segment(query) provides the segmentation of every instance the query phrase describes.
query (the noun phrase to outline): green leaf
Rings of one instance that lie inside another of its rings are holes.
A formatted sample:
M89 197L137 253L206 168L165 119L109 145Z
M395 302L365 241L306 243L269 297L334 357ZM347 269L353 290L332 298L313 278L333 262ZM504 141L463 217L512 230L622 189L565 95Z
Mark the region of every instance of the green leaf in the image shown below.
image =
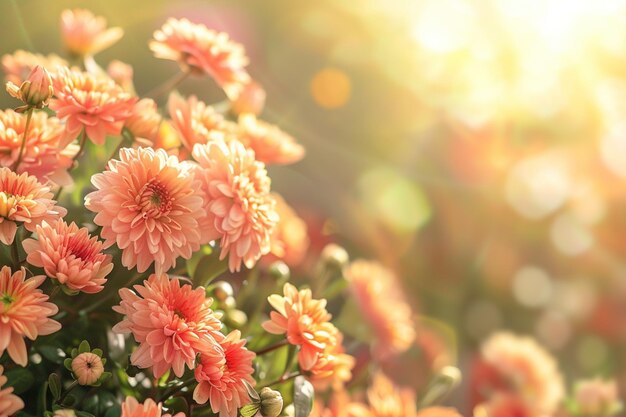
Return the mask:
M192 279L195 284L205 287L212 281L226 271L228 267L228 259L220 260L218 252L213 254L204 256L199 262L192 276Z
M14 387L14 394L18 395L26 391L32 387L35 383L35 379L32 373L28 369L24 368L15 368L5 372L4 375L7 377L8 381L3 388L8 387Z
M198 266L203 257L210 255L213 251L212 247L208 245L203 245L200 249L193 254L191 258L186 261L187 274L191 277L193 277Z
M258 411L260 407L260 403L251 403L242 407L239 411L242 417L253 417Z
M71 368L72 360L71 358L66 358L63 362L64 366L67 370L72 371L72 366Z
M83 340L80 344L78 348L79 355L81 353L83 353L90 352L91 350L89 343L85 340Z
M96 355L101 357L103 356L103 352L102 349L97 348L92 350L92 353L96 354Z
M249 396L254 402L258 402L260 401L260 397L258 393L251 384L244 380L242 380Z
M76 416L79 417L96 417L92 414L84 411L75 411Z
M294 381L294 399L295 417L308 417L312 409L314 393L313 385L303 376L297 376Z
M104 415L104 417L119 417L121 414L121 410L120 406L116 404L112 407L108 409Z
M187 413L189 408L189 406L187 402L184 398L180 397L174 397L165 401L165 405L168 409L168 413L174 415L180 412Z
M59 375L55 373L53 373L49 375L48 382L49 388L52 395L54 401L56 401L60 398L61 394L61 381Z
M44 345L37 348L37 349L42 356L53 363L60 364L66 356L66 353L61 349L55 346Z

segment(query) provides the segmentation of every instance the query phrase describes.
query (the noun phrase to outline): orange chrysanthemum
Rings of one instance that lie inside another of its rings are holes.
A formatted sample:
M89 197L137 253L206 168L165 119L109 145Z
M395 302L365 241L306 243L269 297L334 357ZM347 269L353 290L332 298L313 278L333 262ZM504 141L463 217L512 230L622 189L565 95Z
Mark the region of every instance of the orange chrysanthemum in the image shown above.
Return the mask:
M501 393L497 393L492 399L474 408L474 417L509 417L513 416L518 417L549 417L553 414L547 414L540 411L532 404L526 401L519 396L513 394Z
M333 391L331 396L327 404L324 404L316 395L310 415L309 417L370 417L369 411L364 404L352 400L347 392L343 390Z
M331 315L326 311L326 299L317 300L312 298L311 289L298 290L293 285L286 283L283 289L284 296L274 294L268 297L268 301L275 310L270 313L270 319L262 324L263 328L271 334L286 334L287 339L290 344L300 346L299 363L302 369L307 371L313 369L320 358L328 348L337 344L337 333L334 325L330 323Z
M277 193L272 193L272 197L276 202L276 210L278 214L279 220L271 236L271 252L262 258L266 265L278 259L282 260L288 265L294 267L299 265L303 260L310 243L306 223L303 219L299 217L293 208Z
M24 367L28 363L26 346L24 340L25 336L33 341L39 336L48 335L57 331L62 327L59 323L49 318L58 312L58 308L55 304L48 302L48 296L37 288L42 284L46 277L42 275L26 279L26 270L23 268L13 273L8 266L3 266L0 270L0 356L7 350L12 361Z
M61 32L64 44L67 50L72 54L80 56L93 55L109 47L118 41L123 35L123 31L120 27L107 28L107 23L105 18L99 16L95 16L91 11L83 9L75 9L73 10L64 10L61 15Z
M397 387L386 377L382 374L376 374L370 387L367 392L367 397L369 405L370 417L417 417L415 393L410 389Z
M217 141L202 145L194 145L193 156L202 169L195 171L201 181L210 229L207 232L203 241L220 239L221 259L229 255L229 267L231 271L239 271L242 262L251 269L259 258L270 251L270 236L278 219L274 201L270 195L270 180L263 164L254 159L254 154L237 141L226 142Z
M154 39L150 43L150 48L158 58L176 61L185 71L189 70L200 74L204 73L212 76L231 100L235 100L249 81L250 77L244 68L248 63L243 46L230 40L227 34L213 31L201 24L195 24L186 19L179 19L169 18L161 29L154 32Z
M2 56L2 68L7 82L11 82L17 85L21 85L27 78L31 72L37 65L41 66L54 73L59 69L68 65L67 61L56 55L52 54L46 56L21 50L17 50L12 54L6 54Z
M422 409L417 413L416 417L462 417L457 410L453 408L443 407L429 407Z
M52 200L53 195L50 191L50 188L39 183L36 177L24 173L19 175L3 166L0 170L0 242L9 245L13 243L17 229L18 223L23 225L29 232L34 232L37 226L44 221L51 221L63 217L68 212L65 208L55 205L56 201Z
M7 377L3 374L5 369L0 364L0 416L10 416L14 414L18 411L24 408L24 403L17 395L13 394L14 387L10 387L2 388L8 381Z
M17 173L27 173L36 177L41 182L51 181L59 185L70 185L72 180L67 171L72 165L72 160L79 148L75 145L70 145L64 148L60 146L63 136L64 128L59 119L47 116L45 112L36 112L32 114L22 158L17 169ZM0 111L0 166L13 167L18 158L23 139L23 135L26 123L26 116L10 110Z
M32 265L44 268L45 273L51 278L56 279L70 289L87 293L96 293L101 291L108 275L113 269L112 257L102 253L103 245L97 238L89 235L87 228L80 228L74 223L68 224L61 219L51 224L44 222L36 229L38 239L27 239L22 243L27 255L27 262Z
M150 398L146 399L143 403L139 403L134 397L126 397L121 406L121 417L185 417L184 413L180 412L173 416L170 414L162 414L162 404L156 402Z
M335 327L333 335L336 339L335 343L328 344L323 353L319 355L318 360L314 366L309 370L311 382L314 384L316 390L326 390L329 386L336 390L341 390L345 384L351 380L352 376L352 370L355 365L355 358L345 352L343 345L343 334Z
M141 368L151 367L155 377L159 378L171 368L176 376L182 377L186 365L193 370L197 353L222 350L218 343L224 336L220 333L221 323L211 309L212 299L206 297L204 288L192 289L191 285L186 284L181 286L178 279L170 279L165 274L158 276L153 274L143 284L134 286L135 292L127 288L120 289L121 304L112 308L117 312L124 315L124 319L113 327L114 331L121 333L131 333L139 346L131 355L132 364Z
M86 196L85 205L88 209L97 213L93 222L102 227L101 235L105 240L105 247L109 247L116 243L122 251L122 264L130 269L136 266L139 272L143 272L154 262L157 272L166 271L174 266L179 255L188 260L194 251L198 249L200 244L200 233L197 220L206 214L202 206L203 200L196 192L199 186L184 164L180 164L176 157L170 156L163 150L155 150L151 148L122 148L120 152L120 159L109 161L107 171L92 176L92 183L98 189Z
M65 145L75 139L83 129L90 140L99 145L104 144L107 135L119 135L126 120L131 116L133 106L138 99L126 92L111 79L84 72L64 68L57 73L54 79L55 98L50 101L50 108L56 111L58 117L66 122L66 129L64 142L60 145Z
M221 417L236 417L238 408L250 402L250 398L245 384L254 385L256 381L251 377L254 371L252 364L255 354L245 348L246 339L241 339L241 333L235 329L219 343L222 349L221 356L217 350L206 353L201 353L199 363L196 368L194 374L198 384L194 390L193 397L198 404L205 404L208 400L214 413L219 413Z
M376 354L382 358L405 351L410 347L415 339L415 333L411 307L404 299L399 291L399 282L393 273L378 263L362 260L357 260L349 265L345 272L346 279L349 281L352 292L366 320L371 327L375 335L375 342L374 346Z
M118 60L111 60L107 67L107 75L112 79L125 91L130 93L134 93L136 91L134 90L133 77L134 71L131 65Z
M245 146L250 148L255 151L256 159L267 164L289 164L294 163L300 160L304 157L305 151L303 147L296 142L294 138L280 129L276 126L257 119L253 114L244 114L239 117L238 130L238 138Z
M133 135L137 139L145 139L151 142L156 138L162 118L157 109L156 101L147 98L139 101L134 105L130 116L125 122L125 126Z

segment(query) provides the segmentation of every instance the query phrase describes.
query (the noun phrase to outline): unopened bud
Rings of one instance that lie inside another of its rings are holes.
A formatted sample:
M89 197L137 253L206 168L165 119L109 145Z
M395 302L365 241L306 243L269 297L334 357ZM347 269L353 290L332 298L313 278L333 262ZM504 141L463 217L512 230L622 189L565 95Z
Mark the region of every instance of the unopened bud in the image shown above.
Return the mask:
M329 267L335 267L339 269L343 268L349 261L349 256L346 250L342 247L336 244L333 243L326 245L322 251L321 256L322 261Z
M89 352L85 352L80 354L73 359L71 365L72 371L74 374L80 385L91 385L96 383L100 378L104 372L104 365L102 361L102 358L94 353Z
M236 307L236 301L234 297L230 296L229 296L224 299L224 300L219 302L219 305L220 309L224 310L228 310L232 309Z
M290 270L288 266L285 262L281 261L276 261L271 264L269 268L269 272L271 276L275 279L279 281L283 280L285 281L289 280L290 274Z
M259 115L263 110L265 103L266 95L265 90L257 83L252 81L244 86L244 88L237 99L232 104L231 110L237 115L246 113L255 115Z
M221 302L225 301L228 297L232 297L234 293L233 289L230 283L223 281L217 281L213 286L213 294L216 299Z
M30 107L38 108L42 108L46 106L49 99L53 96L54 92L51 76L46 69L37 64L31 71L27 79L19 87L11 82L6 83L7 92L12 96L20 100L26 104L25 108L20 106L19 110L23 111Z
M281 393L266 387L260 391L260 412L263 417L275 417L279 416L282 410L283 406L283 399Z
M236 309L230 309L226 314L224 320L226 325L231 328L238 329L244 326L247 322L247 317L246 313L240 310Z

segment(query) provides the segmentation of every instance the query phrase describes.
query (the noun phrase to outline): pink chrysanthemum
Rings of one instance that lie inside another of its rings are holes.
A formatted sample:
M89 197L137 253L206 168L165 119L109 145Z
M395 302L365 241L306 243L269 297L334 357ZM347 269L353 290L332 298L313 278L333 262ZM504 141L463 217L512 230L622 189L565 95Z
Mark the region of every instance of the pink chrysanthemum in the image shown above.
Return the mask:
M577 411L584 416L599 416L604 415L608 416L617 415L622 408L616 380L603 380L599 378L578 381L575 387L574 398Z
M185 417L184 413L180 412L173 416L170 414L162 414L162 403L157 403L153 400L149 398L144 401L144 403L140 403L133 397L127 397L121 405L122 410L121 417Z
M147 98L139 101L133 106L130 117L126 120L125 125L130 131L136 139L145 139L152 142L155 139L158 132L162 117L158 112L156 102L151 99Z
M61 15L61 32L64 44L67 50L72 54L80 56L93 55L109 47L118 41L123 35L123 31L120 27L107 28L107 23L105 18L99 16L95 16L91 11L83 9L75 9L73 10L64 10Z
M508 393L497 393L492 399L474 408L474 417L549 417L553 414L547 414L537 409L534 404L527 401L522 397Z
M7 377L3 374L5 369L0 364L0 416L10 416L14 414L18 411L24 408L24 402L17 396L13 392L14 388L12 387L2 388L8 381Z
M50 101L50 108L56 111L58 117L66 122L65 140L61 145L69 143L76 138L83 129L90 140L99 145L104 144L107 135L119 135L126 120L132 113L132 109L137 99L126 92L111 79L94 75L89 73L64 68L57 73L54 79L55 98Z
M263 164L255 160L253 151L248 150L238 141L225 142L216 141L203 145L197 144L193 150L193 156L202 169L199 176L202 184L207 214L213 227L208 232L209 240L220 239L221 259L229 255L229 267L232 272L240 270L242 262L251 269L259 258L270 251L270 236L278 219L275 209L275 203L270 194L270 180Z
M405 351L411 346L415 339L415 327L412 317L412 311L410 306L404 299L400 293L398 280L392 272L378 263L358 259L347 267L345 274L358 305L365 319L375 335L375 342L374 347L377 355L384 357ZM393 304L393 308L388 307Z
M122 333L132 333L139 346L131 356L131 363L141 368L152 367L154 375L158 378L171 368L176 376L181 377L186 365L193 370L196 356L199 352L204 352L216 349L221 350L217 341L221 340L224 336L220 333L221 323L211 309L212 299L206 297L204 288L193 289L189 284L181 286L178 279L170 279L165 275L152 275L143 284L134 286L136 293L127 288L120 289L121 304L112 308L117 312L125 315L124 319L114 326L113 330Z
M294 138L280 129L276 126L257 119L253 114L244 114L239 117L239 125L238 138L245 146L251 148L255 153L256 159L267 164L289 164L294 163L300 160L304 157L305 151L303 147L296 142Z
M284 296L274 294L268 297L269 304L277 311L270 312L270 319L262 324L263 328L271 334L286 334L289 344L301 346L298 358L301 368L308 371L314 367L319 359L329 347L337 344L336 328L330 323L331 315L326 311L326 299L317 300L312 298L312 294L310 288L299 291L293 285L286 283L283 289Z
M182 68L200 74L205 73L213 77L231 100L235 100L249 81L250 77L244 68L248 63L243 46L230 40L227 34L214 31L201 24L195 24L186 19L179 19L169 18L161 29L154 32L154 39L150 43L150 48L158 59L159 58L177 61Z
M102 253L103 245L97 238L89 235L87 228L80 228L74 223L68 224L61 219L51 224L44 222L36 229L37 239L27 239L22 243L27 255L27 262L32 265L44 268L45 273L51 278L56 279L70 289L87 293L96 293L101 291L108 275L113 269L112 257Z
M143 272L154 262L157 272L166 271L174 266L179 255L189 260L194 250L198 250L200 243L200 232L198 228L198 219L205 215L202 197L195 193L199 186L184 164L180 164L176 157L167 155L166 151L149 148L132 149L124 148L120 150L120 159L109 161L107 171L92 176L92 183L98 189L86 196L85 205L88 209L97 213L93 221L102 228L101 235L105 240L105 247L111 247L115 242L122 251L122 264L130 269L136 266L139 272Z
M205 404L208 400L214 413L219 413L221 417L236 417L238 408L250 402L249 396L245 383L255 385L255 380L251 377L254 371L252 365L255 354L245 348L246 339L241 339L241 333L236 329L230 333L220 344L223 350L223 355L216 355L214 351L207 354L201 353L199 363L194 372L195 378L199 382L194 391L193 398L198 404Z
M107 71L108 76L112 79L125 91L131 93L135 92L134 88L133 79L134 71L131 65L118 60L111 60L107 67Z
M294 209L277 193L272 193L272 196L276 202L276 210L278 214L279 220L271 236L271 252L262 258L264 264L268 264L278 259L282 260L288 265L292 267L298 266L303 260L309 246L309 239L306 222L298 216Z
M19 222L29 231L34 232L37 226L44 221L51 221L63 217L68 212L65 208L55 205L56 201L52 200L53 195L50 191L50 188L39 183L36 177L24 173L19 175L13 172L9 168L3 167L0 171L0 242L9 245L13 243Z
M51 181L60 185L70 185L72 180L66 170L71 167L72 159L78 150L77 146L72 144L64 148L59 147L63 137L64 127L56 117L48 117L45 112L36 112L32 114L22 158L17 169L17 173L27 173L36 177L41 182ZM26 116L10 110L0 111L0 166L13 167L18 157L23 138L26 121Z
M58 308L55 304L48 302L48 296L38 288L45 279L45 275L37 276L26 279L26 272L24 268L13 273L7 265L0 269L0 356L6 350L13 361L22 366L26 366L28 360L24 337L34 340L39 336L47 335L57 331L62 327L59 323L49 318L58 312Z
M39 65L54 73L59 69L68 65L67 61L56 55L52 54L46 56L21 50L17 50L12 54L6 54L2 56L2 68L5 75L5 80L13 83L17 85L21 85L26 80L33 68Z

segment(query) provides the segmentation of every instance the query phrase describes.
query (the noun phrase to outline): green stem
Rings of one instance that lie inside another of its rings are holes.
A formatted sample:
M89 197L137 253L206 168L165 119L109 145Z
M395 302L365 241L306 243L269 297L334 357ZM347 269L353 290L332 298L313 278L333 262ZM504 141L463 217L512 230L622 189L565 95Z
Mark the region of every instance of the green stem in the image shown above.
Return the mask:
M149 91L145 96L149 98L156 99L168 92L172 90L188 77L190 74L189 70L177 73L165 82Z
M177 385L168 389L160 396L160 400L162 401L166 400L170 397L178 392L183 388L187 387L194 384L196 382L195 378L190 378L182 383L181 385Z
M270 387L284 383L301 375L302 375L300 371L295 371L293 372L288 374L284 374L281 378L266 385L264 386L266 387Z
M63 393L60 397L56 402L58 404L63 404L63 402L69 393L78 385L78 381L76 380L75 379L70 385Z
M270 345L260 350L255 352L257 356L261 356L268 353L287 345L288 341L285 339L281 341L272 345Z
M68 169L68 174L75 168L77 160L78 160L84 151L88 138L85 129L83 129L81 135L79 148L78 152L74 156L70 166ZM54 196L53 199L58 201L58 199L64 187L60 186Z
M17 230L13 242L11 246L11 254L15 270L19 270L21 265L19 258L18 235Z
M22 141L17 158L11 169L16 173L18 168L22 160L24 152L27 139L27 135L28 133L33 112L34 109L32 107L27 110L27 117L23 135Z

